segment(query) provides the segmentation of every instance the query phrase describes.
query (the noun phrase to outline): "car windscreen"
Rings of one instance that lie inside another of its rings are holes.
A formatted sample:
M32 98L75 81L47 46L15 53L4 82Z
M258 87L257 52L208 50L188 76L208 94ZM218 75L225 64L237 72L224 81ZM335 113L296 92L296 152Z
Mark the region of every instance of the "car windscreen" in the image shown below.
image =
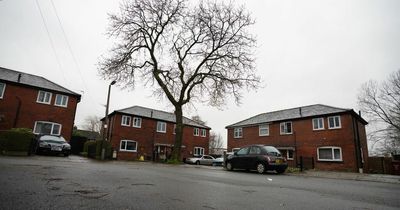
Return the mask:
M264 146L263 148L264 150L267 154L268 155L279 157L281 156L281 154L275 147L269 146Z
M40 141L50 143L56 143L61 144L66 143L65 139L64 138L60 136L61 137L55 136L42 136L41 138L40 136Z

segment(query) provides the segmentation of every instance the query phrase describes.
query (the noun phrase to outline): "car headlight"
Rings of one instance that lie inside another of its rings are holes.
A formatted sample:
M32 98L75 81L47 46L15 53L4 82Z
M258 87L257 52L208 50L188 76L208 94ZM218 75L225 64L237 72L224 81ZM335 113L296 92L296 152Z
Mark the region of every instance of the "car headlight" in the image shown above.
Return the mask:
M72 147L68 144L66 144L62 146L64 147L62 148L66 149L70 149Z
M39 142L39 147L50 148L51 146L52 145L45 143L47 142Z

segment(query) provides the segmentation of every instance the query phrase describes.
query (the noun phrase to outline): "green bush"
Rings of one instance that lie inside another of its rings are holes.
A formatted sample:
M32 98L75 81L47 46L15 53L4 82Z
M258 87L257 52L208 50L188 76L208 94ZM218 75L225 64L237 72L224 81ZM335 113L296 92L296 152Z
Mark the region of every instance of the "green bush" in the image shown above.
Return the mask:
M10 151L13 152L29 152L31 149L33 145L31 145L34 138L35 137L31 130L26 128L15 128L6 131L2 131L0 134L0 149L1 153Z
M84 144L84 149L83 153L87 154L87 156L92 158L101 159L102 141L103 140L98 140L96 141L89 141ZM110 159L112 156L112 146L110 142L104 141L103 146L106 150L105 153L105 157L106 159Z

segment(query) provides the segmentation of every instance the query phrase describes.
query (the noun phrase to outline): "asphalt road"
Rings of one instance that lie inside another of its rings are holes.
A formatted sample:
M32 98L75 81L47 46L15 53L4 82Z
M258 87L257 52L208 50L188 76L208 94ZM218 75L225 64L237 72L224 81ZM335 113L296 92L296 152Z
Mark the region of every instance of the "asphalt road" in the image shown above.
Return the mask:
M155 164L146 162L100 162L74 156L66 157L37 156L29 157L8 157L0 156L0 209L230 209L369 209L400 209L400 185L374 182L316 178L288 175L264 174L241 172L229 172L217 167Z

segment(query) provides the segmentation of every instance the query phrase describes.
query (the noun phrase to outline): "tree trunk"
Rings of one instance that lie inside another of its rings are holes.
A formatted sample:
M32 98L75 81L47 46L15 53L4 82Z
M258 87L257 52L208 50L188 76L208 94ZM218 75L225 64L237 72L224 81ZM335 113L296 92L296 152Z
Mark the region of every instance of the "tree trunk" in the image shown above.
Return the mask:
M181 150L183 135L183 130L184 126L183 121L183 114L182 107L181 105L177 105L176 107L175 105L176 126L176 133L175 137L174 148L171 157L171 161L180 161L181 159Z

